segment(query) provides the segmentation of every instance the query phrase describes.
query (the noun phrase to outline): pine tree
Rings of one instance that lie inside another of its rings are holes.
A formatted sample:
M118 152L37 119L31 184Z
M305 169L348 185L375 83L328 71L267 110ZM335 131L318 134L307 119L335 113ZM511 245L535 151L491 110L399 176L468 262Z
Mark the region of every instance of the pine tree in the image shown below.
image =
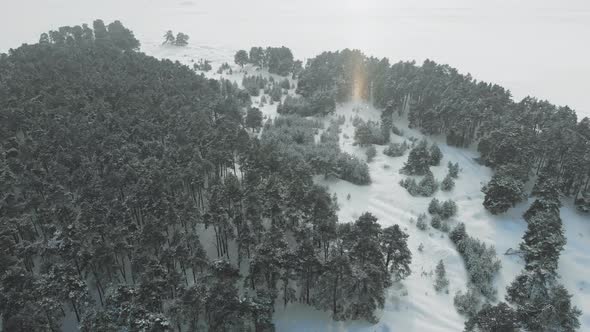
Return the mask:
M404 174L411 175L425 175L429 171L430 161L430 154L427 147L427 141L423 140L410 151L407 162L404 165L400 172Z
M451 174L447 174L441 183L441 185L440 186L442 191L450 191L454 188L455 184L454 178L449 175Z
M528 226L523 237L523 241L519 247L523 253L525 262L525 269L530 270L534 270L538 269L544 273L552 274L553 275L557 274L557 270L560 253L565 245L566 241L563 231L560 218L549 212L543 211L536 214L528 220Z
M164 37L164 41L163 44L167 44L174 45L175 43L175 38L173 32L170 30L169 30L165 33Z
M448 287L449 283L449 281L446 276L446 272L444 264L442 260L440 260L437 265L435 271L435 273L436 277L434 287L437 292L444 290Z
M189 36L181 32L179 32L176 36L175 43L173 43L177 46L181 46L182 47L188 45Z
M429 150L430 158L430 165L432 166L436 166L440 165L440 163L443 157L442 153L440 149L437 144L432 144L432 145Z
M431 219L430 225L435 229L437 229L437 230L441 228L442 220L442 218L438 215L433 215Z
M502 171L498 171L493 176L489 183L482 188L482 191L485 195L483 206L493 214L499 214L506 211L517 203L523 200L525 196L524 189L524 182L518 178L513 176L506 172Z
M412 257L411 252L407 246L407 240L409 235L402 231L396 223L395 225L388 227L383 230L383 235L381 241L381 245L386 258L385 265L386 269L392 273L394 280L398 281L403 279L412 273L410 269L411 257Z
M441 206L440 207L440 202L437 198L433 198L429 204L428 208L428 212L431 214L440 214Z
M438 189L439 185L437 181L435 179L433 174L429 169L426 173L426 175L422 178L418 184L418 188L417 190L419 195L427 197L432 196Z
M455 202L453 200L449 199L442 203L441 207L440 208L440 213L439 213L442 219L448 219L456 215L457 211L457 206Z
M459 167L458 163L453 164L453 163L449 161L447 165L448 167L448 176L455 179L458 178L459 168Z
M238 51L237 51L234 57L234 62L241 67L242 67L249 62L248 53L244 50L240 50Z
M566 289L553 278L549 278L538 270L528 272L526 271L519 275L507 289L506 300L515 307L519 320L526 329L530 331L575 331L580 327L579 318L581 311L576 307L571 305L571 296Z
M261 111L257 108L253 107L249 107L247 111L245 122L246 127L250 128L253 130L258 131L262 126L263 115Z

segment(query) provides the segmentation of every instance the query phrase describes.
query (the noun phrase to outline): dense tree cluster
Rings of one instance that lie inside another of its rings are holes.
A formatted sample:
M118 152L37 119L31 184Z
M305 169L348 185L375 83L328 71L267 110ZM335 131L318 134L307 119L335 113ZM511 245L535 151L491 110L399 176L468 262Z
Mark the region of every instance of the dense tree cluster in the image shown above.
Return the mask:
M517 331L522 328L528 331L576 331L580 326L579 318L581 311L571 303L571 294L559 283L558 264L560 253L566 243L560 216L560 207L559 192L555 177L551 175L555 170L555 164L548 164L542 171L533 191L536 195L536 199L523 216L528 226L520 246L525 263L524 269L507 288L506 300L508 304L502 302L496 306L485 305L466 322L465 331L490 331L494 330Z
M525 263L524 271L508 286L506 298L507 302L512 305L522 326L528 330L543 331L575 331L580 325L578 318L581 314L580 310L571 304L571 295L559 282L559 276L557 270L560 253L566 243L559 211L560 206L559 193L554 177L546 175L541 177L535 190L537 196L535 201L524 214L524 218L528 226L520 246ZM555 169L549 165L544 171L551 172Z
M382 229L374 216L365 213L355 223L337 224L337 202L323 188L313 184L312 175L325 161L308 157L325 155L335 147L305 145L313 140L314 132L301 125L289 131L280 123L297 120L278 119L265 130L262 139L251 138L245 128L258 128L261 114L250 106L250 96L234 83L206 79L185 66L132 51L139 46L132 33L117 22L106 26L97 20L94 31L83 25L83 38L78 35L79 28L63 28L42 37L38 45L25 45L0 57L0 273L0 312L4 329L11 331L57 331L67 313L73 313L83 331L194 331L273 331L272 316L275 302L298 301L331 310L335 319L365 319L374 321L377 310L383 306L386 286L408 275L411 256L407 246L407 235L396 226ZM370 181L366 164L340 152L327 171L363 184ZM307 148L324 149L326 153L305 154ZM213 246L202 246L202 237L213 238Z
M269 72L283 76L286 76L290 73L295 73L301 71L301 65L300 61L295 61L291 50L286 47L282 46L280 47L268 47L265 49L261 47L252 47L248 53L246 50L239 50L235 53L234 60L236 64L243 66L248 63L258 66L262 68L267 68Z
M436 144L431 145L429 149L426 139L424 139L412 148L409 154L408 159L400 171L400 173L410 175L424 175L428 173L430 166L435 166L439 165L442 158L442 153Z
M454 188L455 184L455 179L458 178L459 168L458 162L453 164L453 163L449 161L447 165L448 167L448 172L447 174L441 183L441 190L446 191L450 191Z
M57 30L52 30L47 33L42 33L40 37L39 43L44 45L53 44L57 46L82 47L87 47L95 44L107 47L114 47L120 50L127 51L135 50L139 49L140 44L131 31L124 27L120 21L114 21L106 27L102 20L95 20L91 29L86 23L81 26L65 26L61 27Z
M286 153L299 157L307 162L312 173L336 177L360 185L365 185L371 183L368 167L366 163L351 155L340 150L338 141L339 123L334 121L316 145L315 136L319 128L323 128L323 124L319 121L310 120L297 116L280 116L267 125L261 136L261 140L278 146Z
M500 86L475 80L469 75L460 74L456 69L427 60L420 66L412 62L401 62L390 65L387 59L378 59L366 56L359 51L346 49L338 52L325 52L309 60L300 76L297 92L306 97L319 90L329 91L335 100L343 101L355 96L370 101L384 110L386 119L394 111L407 114L412 127L419 128L424 134L435 135L444 134L449 145L468 146L476 142L483 163L497 170L503 166L516 167L525 170L524 179L504 175L490 186L500 185L499 190L486 191L486 197L491 196L485 206L500 214L521 198L520 180L528 181L530 171L536 172L548 163L555 163L558 170L554 176L561 193L573 196L580 211L590 211L590 119L584 118L579 121L574 111L567 107L559 107L528 96L519 102L513 101L510 92ZM510 198L504 202L494 203L498 191L506 191Z
M469 236L466 232L464 223L459 223L450 234L450 238L463 258L469 277L469 291L466 295L471 296L469 293L474 293L476 297L480 294L488 300L493 301L496 297L497 291L494 286L494 279L500 269L501 265L500 261L497 257L494 246L489 246L479 240Z
M320 91L307 98L299 96L295 96L287 95L281 104L278 105L277 112L281 114L295 114L301 116L324 116L333 113L336 107L334 100L330 98L327 94Z
M437 198L433 198L429 204L428 208L428 212L433 215L437 215L444 219L448 219L456 215L457 211L457 206L455 202L451 199L445 201L441 203Z
M354 144L356 145L365 146L374 144L381 145L388 143L389 137L386 138L383 133L382 126L378 122L370 121L363 121L360 117L356 117L353 122L355 128L354 135Z
M415 196L431 197L439 188L439 184L434 177L433 173L429 169L425 176L421 180L417 182L414 178L407 178L400 180L399 185L407 190L410 195Z
M175 37L173 32L171 31L173 30L169 30L165 33L164 38L163 46L164 45L173 45L182 47L188 45L188 41L190 37L186 34L179 32Z
M269 83L267 79L259 75L257 76L252 76L244 75L242 82L242 87L252 96L259 96L261 90L265 89Z

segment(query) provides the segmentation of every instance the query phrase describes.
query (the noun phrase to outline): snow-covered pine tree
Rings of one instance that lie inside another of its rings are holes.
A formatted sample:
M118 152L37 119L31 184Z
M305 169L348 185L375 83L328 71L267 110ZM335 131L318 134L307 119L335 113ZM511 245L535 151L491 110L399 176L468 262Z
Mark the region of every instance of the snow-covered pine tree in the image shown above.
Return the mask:
M410 265L412 256L407 244L407 240L409 235L402 231L396 223L395 225L388 227L383 230L383 234L381 238L381 245L386 258L385 267L393 276L394 280L399 281L411 274Z
M443 155L440 149L437 144L433 143L429 150L430 158L430 165L432 166L436 166L440 165L440 163L443 157Z
M442 191L451 191L454 187L455 186L455 182L452 176L449 175L451 174L447 174L441 183L441 185L440 186Z
M404 174L411 175L424 175L428 172L430 164L431 159L426 140L422 140L410 151L407 162L404 165L400 172Z
M449 284L449 280L446 276L446 272L444 263L441 259L438 263L435 270L435 282L434 287L437 292L443 291L447 288Z

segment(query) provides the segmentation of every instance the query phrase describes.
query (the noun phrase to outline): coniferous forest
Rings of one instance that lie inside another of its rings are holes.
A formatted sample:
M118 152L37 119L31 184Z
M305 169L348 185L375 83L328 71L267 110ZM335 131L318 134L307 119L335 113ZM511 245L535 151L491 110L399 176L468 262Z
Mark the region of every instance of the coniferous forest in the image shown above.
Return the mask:
M382 110L380 123L355 120L355 144L362 146L385 145L384 155L398 158L408 155L402 174L425 176L420 182L408 177L400 183L412 196L430 197L438 190L451 191L460 175L459 166L449 163L447 176L439 185L429 168L440 165L443 155L439 147L424 140L390 144L390 135L400 134L392 119L401 115L425 135L443 135L448 145L478 149L480 163L494 170L492 179L482 187L484 208L493 214L502 214L531 195L536 199L523 216L528 226L519 246L525 268L508 287L505 299L498 299L494 281L501 267L494 248L469 235L461 222L451 230L446 220L457 215L456 202L432 200L428 209L434 229L444 229L468 269L468 291L455 297L456 308L466 317L465 331L573 331L579 328L580 310L571 303L571 292L560 283L557 262L566 243L560 211L561 199L571 198L580 212L590 213L590 118L578 119L574 110L530 97L516 103L507 89L460 74L455 68L430 61L390 63L353 50L323 53L302 64L287 47L255 47L235 53L235 64L256 66L286 78L280 81L245 75L241 88L235 81L210 79L187 66L143 54L133 32L117 21L107 24L98 19L89 25L63 27L42 34L38 43L22 46L0 55L0 317L5 331L60 331L68 319L82 331L274 331L273 315L277 307L297 302L328 313L333 320L378 322L390 287L411 275L412 253L408 245L408 231L393 221L385 228L373 213L362 211L355 220L337 220L342 202L313 180L317 175L367 187L372 181L368 166L377 153L372 147L365 160L341 150L339 142L344 119L332 119L325 129L322 120L333 113L337 104L357 97ZM266 120L250 97L262 94L276 100L279 117ZM442 259L437 266L436 292L443 292L449 284ZM289 79L296 80L296 96L284 94L294 87ZM424 218L418 228L428 229Z

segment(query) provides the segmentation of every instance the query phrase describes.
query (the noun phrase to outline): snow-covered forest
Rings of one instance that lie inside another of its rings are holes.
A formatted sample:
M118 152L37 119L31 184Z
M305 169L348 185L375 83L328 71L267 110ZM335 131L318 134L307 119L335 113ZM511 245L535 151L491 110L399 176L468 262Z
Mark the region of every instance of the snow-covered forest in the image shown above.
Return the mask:
M0 312L2 328L7 331L317 331L329 330L432 331L569 331L590 330L590 252L590 118L579 118L573 109L530 96L517 101L505 87L478 80L450 66L431 61L395 63L354 50L327 51L303 61L286 46L255 45L244 50L207 50L191 47L191 36L180 31L162 31L161 42L144 48L129 27L118 21L97 20L81 25L58 27L41 35L37 43L18 47L0 56Z

